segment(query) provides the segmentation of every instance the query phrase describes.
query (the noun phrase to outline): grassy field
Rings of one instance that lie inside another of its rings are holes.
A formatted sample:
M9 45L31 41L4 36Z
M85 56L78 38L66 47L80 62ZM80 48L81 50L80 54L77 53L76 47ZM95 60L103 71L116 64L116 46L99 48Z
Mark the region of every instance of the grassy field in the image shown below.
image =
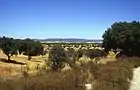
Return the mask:
M36 73L37 69L35 68L40 67L42 67L44 64L44 62L47 58L48 60L48 54L46 54L46 55L42 57L43 56L33 56L31 60L27 60L27 56L23 55L19 55L15 56L15 55L11 57L11 61L12 60L14 61L10 63L7 61L7 57L0 49L0 77L8 77L12 75L16 75L23 74L24 69L27 68L28 68L30 74L31 73ZM104 63L112 61L115 61L114 55L112 55L108 56L106 59L102 59L101 61L98 62L103 63ZM87 61L90 59L86 57L83 57L79 60Z
M27 56L21 55L13 56L12 55L11 60L13 60L13 61L9 63L7 60L7 56L0 50L0 77L10 76L13 75L22 74L25 68L28 68L29 72L29 73L33 73L36 72L36 68L39 66L40 67L43 65L44 61L44 59L47 59L47 55L43 56L45 57L39 56L35 56L31 58L33 59L29 60L31 61L27 60Z
M89 83L91 84L93 89L91 90L128 90L130 86L130 81L129 83L128 79L131 80L133 76L133 68L140 65L139 60L139 58L126 59L116 60L113 54L108 55L107 58L104 58L100 60L98 65L96 66L94 62L88 58L84 56L79 60L86 62L81 66L77 65L75 66L77 67L72 67L70 70L62 71L55 72L50 70L46 72L41 73L41 71L38 72L39 69L36 68L41 68L44 64L44 59L48 59L48 55L43 56L45 57L40 56L36 56L31 59L32 60L27 60L27 56L21 55L14 56L11 58L13 62L9 63L7 59L6 54L5 56L1 50L0 52L0 90L86 90L85 88L85 84ZM27 74L23 72L27 70L28 70L29 77L25 75Z
M128 90L130 83L126 80L130 79L131 80L133 76L133 71L132 73L133 68L133 64L125 60L116 60L113 54L108 55L107 58L102 58L97 66L95 64L93 61L85 56L79 59L85 63L81 66L77 65L69 70L64 71L56 72L50 70L46 72L41 73L41 71L37 71L41 69L36 69L38 68L42 68L45 62L44 61L49 58L47 53L44 57L40 56L35 56L29 61L25 55L19 55L11 57L11 60L14 62L9 63L6 54L5 56L1 50L0 53L0 90L49 90L85 90L85 84L89 82L92 86L93 90ZM27 70L28 70L29 77L25 75L27 74L23 72Z
M28 77L25 77L23 78L19 76L23 73L21 73L21 69L20 68L25 65L14 64L12 63L1 62L0 65L3 69L3 71L8 72L3 74L0 80L1 84L0 85L0 89L3 90L48 90L86 90L84 86L87 83L91 83L91 84L93 88L92 90L128 90L129 86L129 82L127 82L127 78L132 79L133 73L132 74L133 65L130 63L126 61L117 61L112 58L114 57L109 57L100 61L101 63L97 66L99 67L95 68L95 64L90 62L89 64L88 62L81 66L75 67L70 70L61 72L48 71L48 72L41 74L36 75L36 64L43 64L43 59L48 58L46 57L42 58L42 57L38 56L40 57L32 57L34 58L30 61L27 61L27 65L28 64L30 68L30 72L35 74ZM21 62L23 63L27 58L27 57L20 55L22 56L12 57L12 61L16 59L17 62ZM1 54L2 58L6 58L5 56ZM11 70L10 72L8 71ZM5 79L6 77L6 81Z

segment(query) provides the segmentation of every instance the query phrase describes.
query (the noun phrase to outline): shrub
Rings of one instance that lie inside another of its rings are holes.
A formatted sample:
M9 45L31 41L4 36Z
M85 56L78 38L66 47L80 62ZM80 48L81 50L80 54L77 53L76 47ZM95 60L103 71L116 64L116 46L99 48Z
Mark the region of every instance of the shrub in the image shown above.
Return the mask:
M77 51L77 59L78 61L80 57L81 58L85 52L86 51L81 49Z
M96 49L90 49L86 50L86 56L92 59L96 59L95 60L96 65L97 63L102 57L106 57L107 55L105 51L104 50Z
M71 67L74 65L76 60L77 60L77 55L76 51L72 48L69 48L66 52L66 53L68 60L67 61Z
M67 60L66 51L60 46L56 46L52 47L52 48L49 53L49 60L52 64L51 65L52 69L55 70L61 69L64 65L64 64Z
M97 58L101 57L105 57L107 54L103 51L105 50L95 49L89 49L86 51L86 55L92 59L96 58L99 57Z

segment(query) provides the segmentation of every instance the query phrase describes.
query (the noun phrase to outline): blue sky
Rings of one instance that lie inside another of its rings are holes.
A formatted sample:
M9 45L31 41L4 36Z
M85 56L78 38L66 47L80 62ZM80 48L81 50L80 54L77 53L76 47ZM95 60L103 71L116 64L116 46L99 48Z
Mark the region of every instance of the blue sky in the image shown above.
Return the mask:
M0 0L0 36L4 36L3 35L16 38L27 38L25 37L34 38L78 38L97 39L101 39L104 32L112 23L122 21L131 21L135 20L140 21L140 1L138 0Z

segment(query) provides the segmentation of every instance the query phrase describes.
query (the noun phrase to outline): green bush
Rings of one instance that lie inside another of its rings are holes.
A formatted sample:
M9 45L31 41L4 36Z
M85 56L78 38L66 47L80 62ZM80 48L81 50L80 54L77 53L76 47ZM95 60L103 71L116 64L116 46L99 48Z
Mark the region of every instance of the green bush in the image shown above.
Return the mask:
M106 57L107 55L105 51L104 50L96 49L90 49L86 50L86 56L92 59L97 58Z
M76 51L72 48L70 48L66 51L67 59L68 57L67 61L71 67L74 66L75 62L77 59L77 55Z
M66 52L61 46L56 46L52 47L52 48L49 53L49 61L51 62L51 66L53 70L57 70L62 68L63 66L64 68L64 63L68 62L67 61L67 57Z

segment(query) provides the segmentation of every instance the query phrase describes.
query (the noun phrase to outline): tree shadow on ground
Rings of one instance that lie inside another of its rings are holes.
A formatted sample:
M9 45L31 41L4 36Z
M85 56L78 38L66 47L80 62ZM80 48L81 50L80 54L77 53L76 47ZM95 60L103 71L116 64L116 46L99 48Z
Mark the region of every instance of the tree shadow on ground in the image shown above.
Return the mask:
M35 60L29 60L32 62L41 62L43 61Z
M0 58L0 62L9 63L15 64L26 65L26 63L20 62L13 60L10 61L4 58Z

